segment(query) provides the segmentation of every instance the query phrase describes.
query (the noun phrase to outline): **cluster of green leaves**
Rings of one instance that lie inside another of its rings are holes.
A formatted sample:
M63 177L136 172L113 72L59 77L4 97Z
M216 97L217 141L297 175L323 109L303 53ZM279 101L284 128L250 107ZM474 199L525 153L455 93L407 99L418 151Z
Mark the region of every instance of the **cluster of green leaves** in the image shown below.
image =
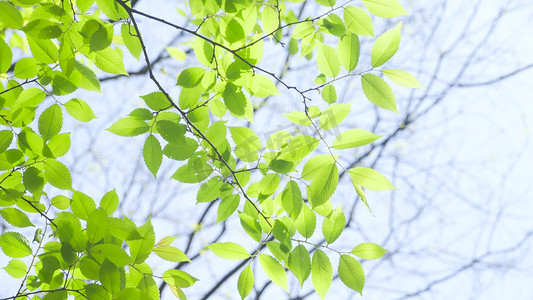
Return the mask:
M142 154L148 170L156 177L164 157L181 163L172 176L177 181L189 184L202 183L197 194L197 203L218 201L217 223L236 215L244 232L270 252L250 252L235 242L217 243L206 246L215 254L226 259L257 260L265 273L275 283L288 291L287 269L293 273L302 285L310 276L317 293L324 298L332 282L333 274L330 253L338 256L338 274L345 286L362 293L365 272L356 258L373 259L383 256L386 250L375 244L361 243L350 251L336 250L330 246L341 236L346 224L346 217L340 205L334 208L331 199L339 181L339 168L348 172L357 193L368 207L363 188L374 190L394 189L391 183L375 170L363 166L347 170L337 161L343 150L367 145L382 137L362 129L347 129L329 146L319 132L337 127L349 114L351 103L338 103L334 82L347 76L360 76L364 93L371 102L382 108L398 112L394 95L386 81L371 72L377 72L404 86L419 87L417 80L405 71L379 68L390 60L400 46L401 24L379 36L372 46L370 69L357 72L360 52L360 36L374 37L373 23L368 12L379 17L391 18L407 14L397 0L361 0L366 9L355 6L337 5L335 0L315 0L319 5L332 8L317 18L300 19L285 1L226 0L198 1L188 2L197 31L170 24L171 29L185 31L198 62L179 72L176 82L180 95L174 100L152 73L149 58L145 57L152 80L158 89L141 97L147 106L135 109L106 129L122 137L146 136ZM22 278L23 284L17 295L42 295L44 299L66 299L69 294L77 298L102 299L159 299L157 280L164 280L178 298L185 299L182 289L192 286L197 279L176 268L156 276L145 261L152 252L165 260L179 262L190 260L182 251L170 245L174 238L164 238L157 244L150 220L140 227L125 217L112 217L120 199L114 191L104 194L98 205L91 197L74 189L69 169L60 160L70 149L70 133L62 132L64 112L80 122L88 122L96 117L86 101L68 96L78 90L101 91L97 73L127 74L123 61L123 50L139 60L149 45L145 45L135 20L139 15L170 25L166 21L140 13L123 0L75 0L57 2L46 0L0 1L0 103L0 123L4 128L0 134L0 202L2 219L16 227L34 227L28 215L38 214L46 224L35 230L34 246L18 231L5 232L0 237L0 245L5 255L13 258L5 269L13 277ZM254 109L251 98L262 99L278 95L280 86L298 91L303 99L302 110L285 114L290 122L316 130L317 135L293 135L284 131L273 133L265 144L249 127L228 126L228 120L234 118L253 121ZM275 43L287 40L290 54L317 60L316 86L303 92L260 67L265 45L269 41ZM238 290L243 299L249 294L254 284L254 272L250 263L239 275ZM326 108L308 105L310 91L320 91ZM182 60L185 54L176 48L167 48L171 57ZM28 267L20 258L32 255L34 259ZM321 233L316 233L317 217L322 219ZM318 235L322 241L315 245L308 240ZM261 175L260 180L252 181L252 173ZM328 154L316 154L320 148L328 150Z

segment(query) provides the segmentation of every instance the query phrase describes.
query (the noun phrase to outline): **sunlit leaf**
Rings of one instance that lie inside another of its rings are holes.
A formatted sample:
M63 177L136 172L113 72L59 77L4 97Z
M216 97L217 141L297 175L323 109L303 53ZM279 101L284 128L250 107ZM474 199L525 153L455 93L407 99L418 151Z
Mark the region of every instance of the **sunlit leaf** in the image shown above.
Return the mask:
M344 254L340 257L338 268L338 273L341 280L345 285L361 294L365 283L365 279L364 272L360 263L354 258L348 255Z
M398 0L363 0L363 3L368 10L373 14L380 17L387 18L391 18L409 14L404 10L404 9Z
M387 250L376 244L372 243L361 243L352 250L352 254L353 254L361 258L369 260L373 259L377 259L383 257L385 254Z
M250 257L250 255L246 249L238 244L231 242L227 242L223 243L215 243L205 246L208 248L215 254L220 257L227 259L239 260L246 259Z
M396 189L389 181L389 180L382 175L377 171L370 168L362 167L357 167L349 170L349 174L352 180L356 183L368 189L376 191L380 191L392 189Z
M288 284L287 275L283 267L276 259L269 255L265 254L259 254L258 258L261 266L263 270L270 279L273 282L284 289L288 292Z
M241 299L245 299L246 298L253 288L254 282L254 275L250 265L247 266L247 267L242 270L239 276L238 281L238 285L237 283L239 293L241 297Z
M399 113L397 110L395 97L389 85L381 78L373 74L367 73L362 76L361 81L363 90L366 96L371 102L380 107L394 112Z

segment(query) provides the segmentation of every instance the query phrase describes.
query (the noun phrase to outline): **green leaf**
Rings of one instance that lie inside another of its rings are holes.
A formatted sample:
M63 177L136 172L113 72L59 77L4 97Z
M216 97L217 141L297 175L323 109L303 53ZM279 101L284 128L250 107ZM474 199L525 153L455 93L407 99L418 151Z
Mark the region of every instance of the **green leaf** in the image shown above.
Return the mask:
M129 16L127 12L125 10L119 3L114 0L95 0L97 5L102 11L106 16L113 20L127 19Z
M121 275L119 270L113 263L106 259L105 259L100 267L99 274L99 280L102 284L102 285L107 291L113 295L117 295L121 289Z
M298 185L295 181L291 180L287 184L285 188L282 193L282 205L283 209L287 212L292 219L297 219L301 211L304 204L303 202L302 195L300 189Z
M94 57L93 61L98 68L103 71L108 73L115 74L119 74L128 75L125 69L122 57L116 50L109 47L99 51L94 52Z
M335 163L335 158L333 157L329 154L320 154L322 155L317 155L313 157L309 160L305 164L301 174L303 179L310 180L314 179L316 174L324 167Z
M182 50L178 48L174 47L165 47L170 57L171 57L177 60L182 61L186 59L186 53Z
M138 37L137 38L137 33L134 27L134 26L127 24L123 24L121 27L121 36L124 43L131 54L135 58L139 59L142 51L142 47Z
M25 188L34 194L42 192L45 182L44 175L42 171L34 167L28 167L24 172L23 179Z
M93 199L87 195L78 191L74 191L72 197L71 208L74 215L79 218L84 220L88 220L92 212L96 209L96 205Z
M153 249L153 252L156 254L161 258L168 261L177 262L181 262L185 261L190 262L190 260L186 255L184 252L179 249L172 246L158 246Z
M87 222L87 226L86 231L89 242L95 244L104 238L108 231L109 226L108 221L107 212L102 209L94 209L88 217Z
M409 88L423 88L415 77L409 73L405 71L396 69L386 69L381 72L384 74L390 79L396 83Z
M344 254L340 257L338 268L338 273L341 280L346 286L358 292L362 295L362 291L365 283L365 278L363 269L360 263L354 258L348 255Z
M160 166L162 162L162 158L163 154L162 151L161 146L158 140L154 135L150 134L147 138L144 145L143 151L143 155L145 163L148 168L155 177Z
M399 48L400 43L401 39L401 30L402 24L401 22L394 28L389 30L379 37L376 40L373 46L371 56L371 63L374 68L380 66L384 64L392 58Z
M324 19L322 19L323 21L320 28L321 31L325 30L325 32L338 37L341 37L345 35L346 31L345 25L343 21L340 17L335 14L330 14Z
M128 241L127 243L130 249L130 254L134 263L139 264L145 261L149 256L154 248L155 242L155 235L153 226L151 223L150 217L143 226L139 227L138 234L142 236L142 238ZM135 224L128 220L127 224L133 228L135 228Z
M276 191L279 186L280 181L281 179L280 175L274 173L271 173L267 174L260 180L259 185L259 190L261 194L266 195L271 195Z
M298 231L302 236L306 238L310 238L313 234L315 230L316 226L316 216L313 210L306 205L302 205L302 210L295 222L295 226Z
M329 7L333 7L335 5L336 1L337 0L316 0L317 3L321 5Z
M177 79L177 85L181 86L185 88L191 88L195 87L200 84L205 74L205 70L203 68L197 67L191 67L182 71L179 75Z
M276 259L269 255L265 254L259 254L258 256L260 264L266 275L277 285L285 289L288 293L288 284L287 275L283 267Z
M261 149L261 143L258 136L254 131L249 128L245 127L231 127L229 128L232 138L236 145L236 149L235 152L238 157L244 161L248 162L252 162L257 160L258 156L257 152Z
M241 297L241 299L245 299L251 291L253 289L254 281L254 275L250 265L247 266L247 267L243 269L239 276L237 284L238 290Z
M261 19L263 27L264 32L268 34L269 34L278 29L279 27L278 11L273 7L271 6L265 6L263 10L261 15Z
M75 91L78 87L72 82L61 72L55 72L55 74L52 83L53 93L58 96L62 96L67 95Z
M301 39L315 32L316 28L314 27L312 22L301 22L303 23L299 23L295 26L291 35L291 38L296 39Z
M222 199L218 207L217 214L217 223L218 223L225 220L233 214L236 210L237 209L240 202L240 196L237 194L232 194Z
M76 3L76 5L80 11L80 12L84 13L91 8L94 3L95 0L77 0Z
M399 113L396 107L396 102L395 97L389 85L381 78L373 74L367 73L362 76L361 81L363 90L366 96L371 102L380 107L394 112Z
M373 142L382 137L382 136L374 134L365 130L361 129L350 129L343 132L337 136L332 146L333 148L338 149L344 149L358 147L369 144Z
M111 215L118 207L119 203L119 199L115 189L113 189L105 194L102 198L100 202L99 207L103 209L107 212L108 215Z
M238 212L239 217L240 221L242 227L251 238L258 242L261 241L262 234L262 230L260 225L255 218L246 213Z
M358 7L352 6L347 6L344 11L344 18L346 25L347 29L354 34L358 35L369 36L374 37L373 23L369 15L362 9Z
M2 1L0 4L0 22L4 24L6 27L14 29L21 29L23 25L23 19L21 14L17 8L8 2ZM4 73L0 69L0 73Z
M57 47L51 40L45 39L34 39L27 37L28 43L34 58L39 62L46 64L52 64L58 61L59 56L59 52Z
M72 189L72 181L70 173L67 167L60 162L54 159L47 159L44 163L44 174L45 178L50 184L59 189L68 190Z
M38 105L41 104L44 99L45 99L46 95L41 89L33 88L24 89L17 100L17 104L21 106L29 107L33 107Z
M25 263L22 261L17 259L13 259L11 260L10 260L7 266L3 268L9 275L15 278L21 278L25 276L27 271L27 267Z
M225 37L228 42L233 44L234 43L238 42L243 41L245 37L245 33L243 27L235 17L228 22L225 32Z
M169 284L172 284L178 287L182 288L186 288L192 286L198 279L193 277L187 273L180 270L172 269L164 272L163 276L163 280Z
M154 117L154 116L151 111L145 108L137 108L130 112L129 116L132 117L139 119L139 120L148 121L152 120Z
M398 0L363 0L363 3L368 10L373 14L379 17L386 18L391 18L400 16L408 14L401 5Z
M250 91L250 94L256 97L264 98L280 94L276 86L273 81L266 76L260 74L256 74L251 77L251 83L245 87Z
M14 208L5 208L0 210L0 214L3 218L5 221L14 226L19 227L30 227L34 226L29 219L27 215L18 209Z
M8 130L4 130L0 131L0 153L1 153L7 150L7 149L11 144L14 136L12 131Z
M384 256L387 250L376 244L372 243L361 243L352 250L352 254L353 254L361 258L369 260L376 259L380 258Z
M320 128L324 130L328 130L333 128L337 126L345 119L348 114L350 110L351 102L346 104L334 104L330 105L327 109L322 112L319 119Z
M196 199L197 199L197 203L205 202L209 202L214 200L218 198L220 195L220 190L223 184L222 178L220 177L213 177L215 178L211 178L208 182L203 184L198 191Z
M148 107L155 111L159 111L169 107L170 105L169 101L167 99L163 93L159 91L145 95L140 97L144 100Z
M72 83L86 90L91 91L95 91L100 92L100 82L96 76L93 70L87 66L79 62L74 60L74 69L69 78Z
M108 37L108 32L106 28L107 27L102 26L96 30L91 36L89 42L90 53L91 52L93 52L102 50L110 46L111 45L111 41Z
M148 132L151 127L143 121L132 117L127 117L120 119L116 122L110 127L105 129L117 135L126 137L135 136Z
M5 255L14 258L20 258L25 257L32 254L32 250L27 239L24 236L17 232L4 232L0 237L0 245Z
M61 195L59 195L52 198L51 203L52 205L61 210L65 210L69 208L70 206L71 199L68 198L68 197Z
M340 63L336 51L332 47L322 44L319 48L317 54L317 61L318 69L325 75L329 77L335 77L339 74L340 70Z
M251 257L247 250L243 247L238 244L230 242L224 243L215 243L205 246L208 248L216 255L223 258L227 259L236 260L241 260L246 259Z
M51 138L59 133L62 127L63 119L62 111L61 107L57 104L53 104L44 111L41 115L39 119L38 125L42 138L46 141L50 140Z
M172 175L172 178L185 183L196 183L200 182L204 180L213 172L213 168L207 163L204 157L200 156L190 157L188 164L181 167Z
M339 178L338 169L334 161L333 163L324 165L318 169L310 186L308 186L308 197L312 207L316 207L321 205L325 203L329 199L336 189L338 182Z
M344 35L339 41L337 45L338 53L340 62L345 69L350 72L354 70L357 66L359 60L360 52L360 44L358 36L356 34L350 33L351 34Z
M180 145L186 144L185 134L186 132L186 126L182 124L176 124L175 122L167 120L159 120L156 124L157 131L165 140L172 144Z
M31 57L26 57L28 58L23 58L18 61L15 65L14 72L15 77L16 77L20 79L28 79L33 78L37 76L37 62L35 58ZM2 69L0 65L0 74Z
M177 143L170 143L165 146L163 150L163 154L170 158L178 161L187 159L193 155L198 147L198 143L196 140L189 138L185 138L183 142Z
M70 135L70 133L63 133L61 134L55 135L48 143L48 147L54 157L60 157L66 154L70 148L71 144Z
M89 251L89 253L99 260L103 262L106 258L118 267L122 267L131 263L132 263L132 259L127 254L121 247L114 244L99 244L92 247Z
M331 263L328 257L322 250L318 249L313 253L312 264L312 279L313 285L318 295L323 299L324 299L331 285L333 277Z
M248 105L248 101L246 97L238 87L233 84L228 83L225 88L223 94L223 99L226 106L230 112L236 116L241 117L245 115L246 108Z
M201 85L199 85L193 88L182 88L180 94L178 101L179 105L182 109L188 109L197 105L198 101L200 98L204 89L203 89Z
M377 171L370 168L362 167L357 167L349 170L349 174L353 182L357 183L365 188L376 191L380 191L392 189L396 189L389 181L389 180L382 175Z
M309 126L311 125L311 121L304 112L298 111L294 111L289 113L284 113L285 117L290 121L295 124L300 125Z
M331 104L337 101L337 94L336 90L334 86L330 84L323 87L323 89L321 93L322 97L327 103Z
M283 222L278 219L279 220L275 220L274 225L271 231L275 238L282 244L281 247L282 250L286 250L288 252L292 247L291 237L291 233L287 227Z
M288 266L292 273L296 276L300 283L302 288L304 283L311 273L311 261L309 253L307 249L302 245L297 245L289 255L289 261Z
M314 137L306 135L299 135L290 139L287 146L282 150L282 154L277 159L282 159L288 161L295 162L299 162L306 156L312 152L318 146L319 140Z
M340 206L336 210L332 212L329 216L324 219L322 226L322 231L325 239L328 244L333 243L340 236L344 229L346 224L346 219L344 214Z

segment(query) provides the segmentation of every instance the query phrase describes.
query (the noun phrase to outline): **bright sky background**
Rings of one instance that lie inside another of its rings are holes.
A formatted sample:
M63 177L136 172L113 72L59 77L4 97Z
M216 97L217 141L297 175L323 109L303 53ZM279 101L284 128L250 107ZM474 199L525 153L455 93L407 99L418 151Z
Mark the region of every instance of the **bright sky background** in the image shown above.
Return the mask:
M385 247L394 253L394 259L364 262L367 281L364 299L399 299L434 282L429 291L411 299L532 299L533 260L531 236L519 245L526 235L533 232L533 84L533 67L496 84L466 88L454 88L437 107L419 119L396 139L375 167L392 180L399 190L394 192L368 193L374 216L365 209L356 210L355 219L361 230L350 232L334 246L347 249L364 240L379 243L385 240L391 226L397 226L398 232L386 241ZM127 140L102 131L135 106L142 105L138 96L155 90L147 78L135 78L133 87L127 78L103 86L102 93L84 95L99 118L85 127L70 123L74 133L73 143L84 145L78 153L74 152L67 160L78 173L74 178L74 186L98 199L105 192L116 187L120 195L129 201L123 211L131 216L140 211L139 222L149 213L147 203L155 197L175 197L179 199L160 207L166 211L155 223L157 237L184 232L191 227L199 211L193 211L196 186L184 186L162 177L158 182L147 177L143 163L137 164L142 147L143 138ZM433 87L413 93L415 98L427 93L437 95L447 87L471 51L484 37L501 6L509 8L458 84L467 85L489 81L533 63L533 4L526 0L518 1L482 0L479 9L468 30L468 38L459 43L441 69ZM405 69L416 75L426 88L440 54L451 46L461 33L477 1L448 0L442 23L435 32L431 32L441 1L433 0L407 0L402 2L412 16L404 18L401 49L389 66ZM354 127L369 129L375 115L362 94L357 79L336 87L345 93L341 102L354 101L353 109L342 129ZM206 254L197 262L201 265L186 269L204 279L189 290L191 300L204 293L222 273L236 264ZM279 113L302 108L299 100L276 96L268 105L273 113L257 115L254 126L266 132L288 123ZM148 44L154 45L153 55L174 35L158 25L142 22ZM174 10L160 11L164 1L142 1L138 9L172 20L177 16ZM361 299L357 293L347 294L347 290L337 279L326 299ZM20 283L0 271L0 296L11 296ZM389 134L401 120L399 116L383 113L384 123L376 130L377 134ZM220 294L212 299L236 299L236 275L219 290ZM354 196L346 179L333 198L334 205ZM399 110L406 109L410 91L392 84L398 98ZM270 287L264 296L285 299L288 295L277 287ZM483 258L483 262L446 279L476 258ZM286 80L304 84L314 78L304 78L298 73ZM237 222L229 222L229 234L243 234ZM423 215L412 224L408 224L409 216L423 207ZM174 75L184 63L164 65ZM171 173L177 167L167 161L162 167ZM136 167L142 169L141 178L129 176ZM161 79L168 86L173 86L174 76ZM296 281L293 277L289 286L298 292ZM200 241L208 243L211 235L205 234ZM9 261L0 255L0 267ZM85 149L92 145L92 153L86 156ZM251 249L255 246L246 239L242 240ZM389 28L399 20L389 24L378 23ZM264 65L276 68L276 61ZM376 33L382 33L384 28L377 26ZM164 299L173 299L167 290ZM310 281L302 289L310 291ZM274 47L267 55L276 56ZM264 276L257 274L257 281L264 280Z

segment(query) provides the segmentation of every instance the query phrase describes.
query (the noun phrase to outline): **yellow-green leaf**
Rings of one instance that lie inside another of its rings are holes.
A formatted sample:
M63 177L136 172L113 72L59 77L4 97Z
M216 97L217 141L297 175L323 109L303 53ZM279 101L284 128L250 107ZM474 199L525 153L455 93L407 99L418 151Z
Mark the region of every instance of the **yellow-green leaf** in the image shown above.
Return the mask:
M216 255L225 259L240 260L246 259L250 257L250 255L246 249L238 244L230 242L223 243L215 243L205 246L210 249Z
M250 265L248 265L240 274L238 279L238 283L237 285L239 293L241 297L241 299L245 299L248 294L250 293L253 288L254 282L254 275Z
M376 191L380 191L392 189L396 189L389 181L389 180L382 175L377 171L370 168L362 167L356 167L349 170L349 174L352 180L356 183L360 185L365 188Z
M166 261L181 262L186 261L190 262L190 260L186 255L184 252L179 249L172 246L158 246L153 249L153 252L163 259L168 260Z
M359 35L369 36L374 37L373 28L373 24L371 19L369 15L362 9L358 7L352 6L347 6L344 11L344 19L346 24L346 28L353 33Z
M390 79L396 83L409 88L423 88L415 77L409 73L405 71L396 69L386 69L381 71L384 74Z
M376 244L372 243L361 243L352 250L352 254L353 254L361 258L369 260L376 259L380 258L384 256L387 250Z
M362 291L365 283L365 278L363 269L360 263L354 258L348 255L344 254L340 257L338 268L338 273L341 280L346 286L358 292L362 295Z
M333 144L332 147L336 149L343 149L357 147L369 144L373 142L382 137L382 136L374 134L365 130L361 129L350 129L345 131L338 135Z
M318 295L323 299L324 299L331 285L333 277L331 263L328 256L321 250L317 249L313 255L312 264L312 279L313 285Z
M362 76L361 81L363 90L365 94L369 101L380 107L394 112L399 113L396 106L396 102L394 94L392 90L388 84L381 78L373 74L367 73Z
M6 255L13 258L20 258L25 257L32 254L32 250L27 239L21 234L17 232L4 232L0 237L0 246L4 253Z
M401 30L402 24L401 22L394 28L389 30L376 39L372 49L371 56L371 63L373 67L378 67L384 64L392 58L399 48L400 43L401 39Z
M408 14L402 6L398 0L363 0L363 3L368 10L373 14L379 17L387 18L391 18L400 16Z
M269 255L265 254L259 254L258 258L261 266L266 275L277 285L285 289L288 293L288 284L287 275L283 267L276 259Z

